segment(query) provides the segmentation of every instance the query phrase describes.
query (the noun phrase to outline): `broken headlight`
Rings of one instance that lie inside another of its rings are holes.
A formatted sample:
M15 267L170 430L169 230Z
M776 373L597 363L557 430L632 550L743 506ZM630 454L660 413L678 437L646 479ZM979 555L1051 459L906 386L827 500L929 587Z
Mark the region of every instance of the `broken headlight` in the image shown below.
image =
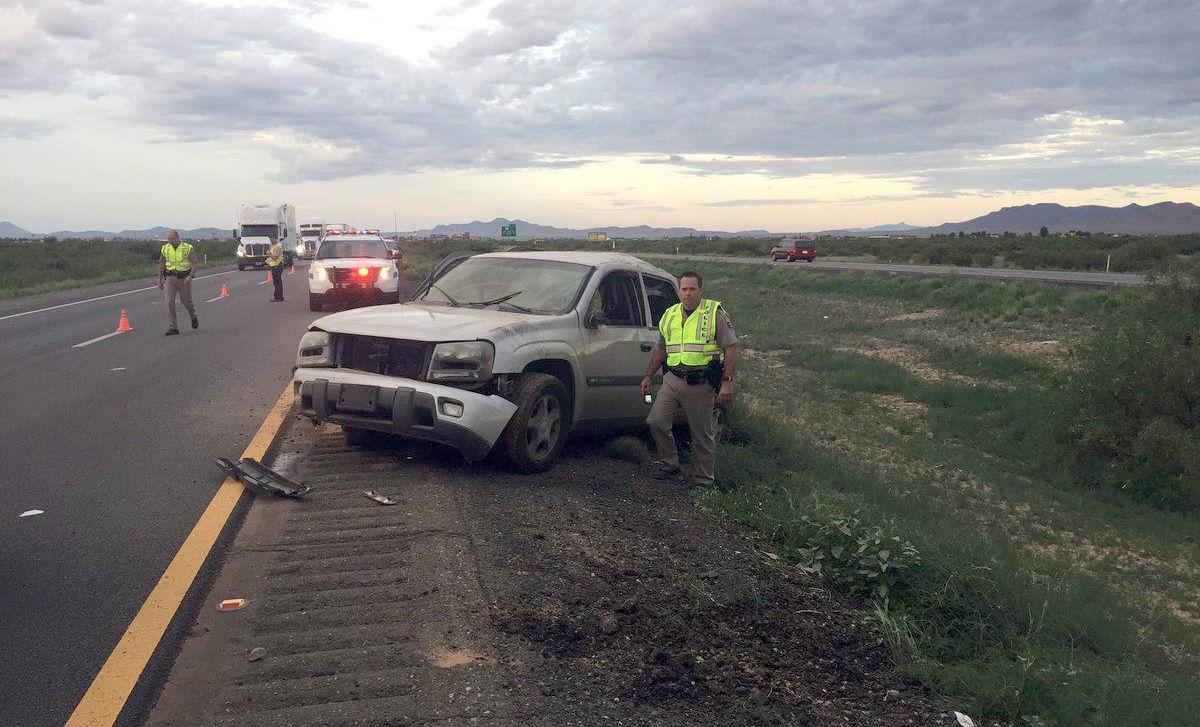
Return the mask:
M300 340L296 362L296 367L328 367L333 365L333 336L325 331L313 330L304 334Z
M435 382L481 382L490 379L495 352L492 343L485 341L439 343L432 353L427 380Z

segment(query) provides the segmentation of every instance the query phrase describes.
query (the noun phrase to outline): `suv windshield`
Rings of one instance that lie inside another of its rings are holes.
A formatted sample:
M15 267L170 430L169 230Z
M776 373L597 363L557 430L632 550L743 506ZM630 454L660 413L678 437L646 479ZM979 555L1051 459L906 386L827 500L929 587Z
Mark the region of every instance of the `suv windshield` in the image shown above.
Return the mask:
M317 259L356 258L387 258L386 245L381 241L359 240L327 240L320 245L317 255Z
M573 263L521 258L485 257L471 257L441 276L418 300L428 302L483 307L489 305L504 306L536 313L564 313L574 305L591 270L589 266Z

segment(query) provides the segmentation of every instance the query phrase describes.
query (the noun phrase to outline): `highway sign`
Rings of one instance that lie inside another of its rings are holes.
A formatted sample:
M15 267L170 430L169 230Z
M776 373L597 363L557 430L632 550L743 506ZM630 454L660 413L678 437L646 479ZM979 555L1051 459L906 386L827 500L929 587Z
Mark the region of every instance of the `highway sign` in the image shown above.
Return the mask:
M503 225L501 228L501 237L516 237L516 227L515 222L511 224Z

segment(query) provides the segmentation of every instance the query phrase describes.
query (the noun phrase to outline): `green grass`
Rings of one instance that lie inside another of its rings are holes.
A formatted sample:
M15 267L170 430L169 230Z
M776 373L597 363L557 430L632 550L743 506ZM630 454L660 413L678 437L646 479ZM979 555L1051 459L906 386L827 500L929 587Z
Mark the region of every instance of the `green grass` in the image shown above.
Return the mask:
M5 299L156 275L162 243L153 241L98 241L63 240L24 242L0 241L0 299ZM208 265L227 264L234 261L235 243L229 240L193 241L197 256L202 262L207 254Z
M706 291L729 307L746 352L729 442L721 446L717 488L697 496L705 510L770 542L802 568L821 563L820 576L864 603L904 667L972 716L1023 724L1143 726L1194 723L1200 702L1200 629L1195 604L1200 588L1200 517L1143 507L1126 498L1084 489L1045 464L1040 451L1045 411L1062 357L1022 355L1013 343L1056 340L1068 351L1107 317L1127 312L1131 294L966 280L811 274L739 266L705 265ZM881 540L890 556L898 544L912 545L916 558L890 572L881 597L879 569L828 565L835 546L857 542L878 553ZM922 310L941 313L907 321L895 316Z

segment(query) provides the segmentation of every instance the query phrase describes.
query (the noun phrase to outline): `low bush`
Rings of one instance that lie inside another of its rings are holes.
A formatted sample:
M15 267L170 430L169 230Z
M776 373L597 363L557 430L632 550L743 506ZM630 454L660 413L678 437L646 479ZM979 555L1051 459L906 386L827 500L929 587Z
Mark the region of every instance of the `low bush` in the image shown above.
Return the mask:
M1054 415L1047 420L1047 437L1058 443L1050 457L1064 464L1068 477L1086 486L1124 493L1141 502L1172 509L1192 511L1200 509L1200 261L1179 261L1136 300L1128 315L1106 321L1086 344L1072 357L1072 364L1061 379Z

